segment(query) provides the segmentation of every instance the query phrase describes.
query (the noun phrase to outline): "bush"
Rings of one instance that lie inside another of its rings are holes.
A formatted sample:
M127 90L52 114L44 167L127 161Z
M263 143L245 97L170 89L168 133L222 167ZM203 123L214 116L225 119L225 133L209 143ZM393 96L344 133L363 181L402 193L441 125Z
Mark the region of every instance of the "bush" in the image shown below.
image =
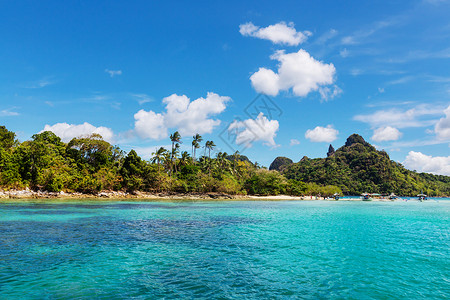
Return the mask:
M244 187L249 194L262 195L276 195L286 193L287 183L286 178L276 171L269 171L265 169L260 169L255 172L250 178L245 181Z

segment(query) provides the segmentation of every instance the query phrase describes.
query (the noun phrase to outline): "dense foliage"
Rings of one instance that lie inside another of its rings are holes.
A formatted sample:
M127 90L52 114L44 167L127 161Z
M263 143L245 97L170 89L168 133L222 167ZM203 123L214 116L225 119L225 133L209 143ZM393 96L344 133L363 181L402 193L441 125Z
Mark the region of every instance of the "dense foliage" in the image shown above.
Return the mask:
M293 162L292 160L286 157L277 157L271 164L269 167L269 170L273 170L280 171L287 166L292 164Z
M214 141L206 141L198 134L193 136L191 154L186 151L180 152L182 138L177 131L171 135L171 149L162 148L156 149L150 161L143 160L133 149L127 154L118 148L105 141L97 134L72 139L69 143L65 143L53 133L48 131L33 135L31 140L19 143L14 133L0 125L0 188L5 189L18 189L29 188L36 190L94 193L104 190L143 191L147 192L206 193L273 195L281 194L300 195L318 195L327 196L337 193L351 194L372 193L395 193L399 195L414 195L423 192L431 196L440 195L450 195L450 177L409 171L399 164L390 160L386 152L377 150L358 135L353 135L348 138L346 144L324 159L312 159L305 157L298 163L293 163L289 158L279 157L272 164L270 170L262 168L237 152L230 155L220 152L213 155L215 146Z
M287 179L277 171L269 171L262 168L237 152L231 155L220 152L212 157L215 146L214 141L206 141L202 144L203 138L198 134L193 137L191 144L191 154L185 151L180 153L182 138L177 131L170 136L171 149L160 148L155 151L150 161L143 160L133 149L127 154L105 141L97 134L72 139L69 143L65 143L52 132L47 131L34 135L31 140L19 144L14 133L0 125L0 187L4 189L18 189L29 188L36 190L94 193L104 190L114 190L156 192L199 193L255 194L266 195L286 194L297 195L329 195L340 191L339 188L306 183Z
M392 192L398 195L410 196L414 196L422 192L431 196L446 195L450 195L450 177L435 175L424 173L417 173L406 169L400 164L391 160L386 152L377 150L363 139L360 135L354 134L348 138L345 145L337 150L326 158L322 158L314 159L304 158L299 162L288 166L281 172L289 179L293 179L306 182L311 182L323 185L332 185L340 187L344 194L351 195L358 195L365 192L386 194Z

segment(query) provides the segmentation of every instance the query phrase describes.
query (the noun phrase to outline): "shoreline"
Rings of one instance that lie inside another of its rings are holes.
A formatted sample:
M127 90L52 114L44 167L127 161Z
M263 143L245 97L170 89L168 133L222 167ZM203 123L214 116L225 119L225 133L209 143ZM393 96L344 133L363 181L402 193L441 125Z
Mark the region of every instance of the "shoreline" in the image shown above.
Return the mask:
M115 200L122 201L129 200L133 201L146 200L152 201L165 200L190 200L197 201L220 200L253 201L316 201L320 200L325 201L363 201L362 198L350 198L342 197L338 200L323 197L313 196L270 195L266 196L256 195L231 195L223 193L189 193L185 194L181 193L157 193L139 192L131 193L120 191L103 191L96 194L90 194L74 192L72 193L60 192L34 191L27 189L23 190L12 190L6 191L0 190L0 202L6 202L5 200L84 200L100 201L103 200ZM393 200L381 198L383 199L373 199L367 202L390 202L405 201L401 198Z

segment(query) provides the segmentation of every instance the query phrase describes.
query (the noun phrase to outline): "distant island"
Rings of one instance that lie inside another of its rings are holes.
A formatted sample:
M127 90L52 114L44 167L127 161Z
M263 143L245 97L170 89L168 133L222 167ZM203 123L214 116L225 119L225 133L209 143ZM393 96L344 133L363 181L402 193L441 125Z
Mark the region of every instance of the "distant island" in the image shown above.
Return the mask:
M405 169L402 165L391 160L386 152L377 150L357 134L350 135L344 146L336 150L330 145L326 158L311 159L304 156L297 164L287 157L277 157L267 170L237 152L230 154L219 152L212 158L211 153L216 146L213 141L204 141L198 133L189 139L183 139L177 131L170 136L171 144L170 149L160 148L156 149L151 160L144 160L133 150L127 153L105 141L97 134L72 139L69 143L65 143L52 132L46 131L33 135L31 140L20 143L16 138L16 134L0 125L0 187L1 191L18 190L31 190L45 195L60 193L77 193L84 195L116 194L127 193L136 194L141 192L152 193L207 195L267 195L318 196L327 197L337 193L343 195L359 195L364 192L385 194L392 193L405 196L414 196L423 192L431 196L450 196L450 177L416 172ZM189 143L191 151L180 152L181 142Z

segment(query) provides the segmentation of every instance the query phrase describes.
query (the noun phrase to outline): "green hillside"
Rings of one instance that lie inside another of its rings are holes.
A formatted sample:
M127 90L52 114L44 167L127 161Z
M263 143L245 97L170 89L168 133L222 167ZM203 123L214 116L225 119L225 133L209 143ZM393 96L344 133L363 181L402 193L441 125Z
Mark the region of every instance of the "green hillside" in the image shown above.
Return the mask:
M398 195L410 196L414 196L422 191L431 196L450 195L450 177L414 172L406 169L400 164L394 161L390 160L389 155L384 151L378 151L357 134L353 134L347 140L344 146L329 154L327 158L310 159L305 157L300 161L284 167L281 172L289 179L299 180L305 182L311 182L323 185L334 185L340 187L345 194L350 195L357 195L365 192L372 193L394 193Z

